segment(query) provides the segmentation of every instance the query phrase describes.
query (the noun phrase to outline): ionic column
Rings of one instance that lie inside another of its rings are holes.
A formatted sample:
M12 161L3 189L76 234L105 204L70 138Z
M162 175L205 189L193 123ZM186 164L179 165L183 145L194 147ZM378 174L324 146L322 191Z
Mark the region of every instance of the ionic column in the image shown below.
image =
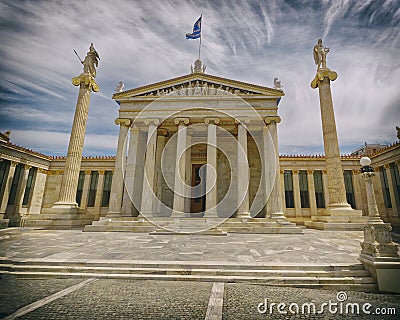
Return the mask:
M43 169L39 168L38 169L36 173L36 177L35 182L33 187L32 196L28 212L31 213L40 213L42 205L47 175L47 171Z
M307 170L307 178L309 195L310 207L311 216L317 215L317 208L315 192L314 177L313 172L314 174L314 170Z
M324 194L325 204L329 203L329 199L328 182L327 172L326 170L322 170L322 176L323 188Z
M9 196L11 188L11 186L14 176L15 171L17 164L17 162L11 161L9 169L7 175L5 186L1 203L1 208L0 213L5 213L7 206Z
M95 213L99 213L100 214L101 205L102 193L103 193L104 181L105 170L99 170L99 175L96 192L95 205L94 204Z
M346 193L339 148L332 98L330 86L330 80L334 81L337 77L337 73L326 68L327 69L318 69L317 74L311 85L314 88L318 87L319 91L320 105L323 135L328 182L329 203L327 200L327 209L337 209L352 210L350 205L347 202Z
M96 92L100 90L99 89L93 77L87 73L82 73L80 76L73 79L73 84L80 86L79 94L72 127L63 177L61 187L59 201L54 204L53 209L59 209L63 212L78 212L78 206L76 202L76 193L78 182L85 136L86 130L86 126L90 101L90 97L92 90Z
M22 207L22 204L25 191L28 177L31 166L29 165L25 165L24 167L24 171L22 175L21 181L17 190L17 195L15 201L14 212L19 214Z
M358 209L362 209L362 198L360 182L359 171L357 170L352 170L352 178L354 190L355 200L356 206Z
M112 181L110 194L109 209L107 213L107 217L121 217L121 207L123 192L123 181L124 177L123 168L126 158L126 140L128 129L131 124L131 120L128 119L119 118L115 120L115 124L120 126L120 128L116 154L114 170Z
M185 189L185 184L186 178L185 174L186 164L186 155L187 131L186 127L189 123L189 118L174 118L174 124L178 125L176 154L175 167L174 192L173 209L171 217L185 217L185 199L184 195L186 194Z
M292 171L293 175L293 183L294 197L295 211L296 217L298 217L302 218L301 201L300 195L299 178L299 170L294 170Z
M156 165L155 175L156 173L154 191L158 199L155 210L156 212L161 214L161 209L163 185L162 162L162 156L164 149L168 133L167 129L163 128L159 129L158 130L157 142L156 155L156 162L155 167Z
M191 149L191 148L188 147L186 154L186 184L191 187L192 171ZM192 200L190 195L189 193L185 199L185 212L189 214L190 216L191 206L191 200ZM188 128L187 129L187 140L186 145L189 146L191 145L192 137L191 138L192 130Z
M159 119L147 119L144 123L148 125L148 129L147 146L145 154L144 173L143 185L140 215L153 215L153 195L155 175L155 157L156 153L157 133L157 127L159 123Z
M390 170L390 166L389 164L385 164L384 167L386 171L387 179L389 187L389 191L392 205L392 216L397 217L397 213L398 211L396 199L394 190L393 186L393 182L392 177Z
M265 118L266 127L263 127L264 152L268 152L273 153L273 156L269 155L265 155L265 159L269 159L270 161L274 161L275 165L275 169L273 172L267 168L265 171L268 176L265 179L274 179L274 183L269 200L267 206L270 211L269 216L272 219L284 220L285 218L283 211L282 202L282 197L280 193L281 187L281 181L278 145L277 125L281 120L279 116L274 116ZM265 163L266 168L269 163ZM268 136L268 132L271 138L271 140ZM270 181L272 180L265 180Z
M238 126L238 164L237 162L238 170L238 186L237 184L238 192L238 208L236 218L251 218L249 210L249 166L247 154L247 129L243 124L239 123Z
M219 118L206 118L205 122L208 128L207 133L207 159L206 182L206 211L204 217L219 217L216 210L217 200L217 143L217 138L216 125L220 122Z
M280 186L282 206L283 212L286 212L285 192L284 179L284 170L280 170Z
M91 175L91 170L85 170L85 176L83 185L82 196L81 201L80 208L85 209L87 208L88 195L89 191L89 187Z

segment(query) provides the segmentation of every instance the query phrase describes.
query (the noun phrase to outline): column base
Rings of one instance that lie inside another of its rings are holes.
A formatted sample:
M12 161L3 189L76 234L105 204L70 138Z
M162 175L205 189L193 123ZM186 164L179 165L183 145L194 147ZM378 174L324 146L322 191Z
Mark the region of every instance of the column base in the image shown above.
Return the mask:
M48 214L81 214L86 212L86 210L79 208L78 204L76 203L62 202L57 202L50 208L44 208L41 212Z
M236 216L236 218L241 219L248 219L252 218L250 214L250 212L240 212L242 213L237 213Z
M304 223L306 227L315 229L324 230L344 230L355 231L357 230L362 231L367 222L368 217L362 215L362 210L354 210L350 207L345 206L341 205L335 206L329 206L321 211L321 213L315 216L311 216L311 221L305 221Z
M282 221L282 222L287 221L287 220L283 212L272 212L274 213L270 213L269 218L270 216L270 219Z
M172 211L171 215L169 216L172 218L191 218L190 213L177 211Z

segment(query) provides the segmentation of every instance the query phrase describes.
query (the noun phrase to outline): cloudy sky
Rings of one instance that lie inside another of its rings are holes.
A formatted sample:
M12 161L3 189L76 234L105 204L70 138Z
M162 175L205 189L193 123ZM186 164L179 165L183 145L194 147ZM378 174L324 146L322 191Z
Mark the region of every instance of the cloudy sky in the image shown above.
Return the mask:
M115 155L118 129L114 124L119 106L110 99L118 81L123 81L127 89L187 74L197 55L198 40L185 40L185 33L190 32L196 19L203 13L202 59L210 74L271 87L274 78L278 77L283 83L286 96L281 100L279 113L282 119L279 129L280 154L323 152L318 92L309 86L316 70L312 56L312 49L319 37L332 49L328 56L328 66L340 75L332 84L332 88L341 153L347 153L366 142L373 143L390 143L396 140L395 126L400 124L400 0L331 0L310 1L268 0L264 1L198 0L66 1L44 1L0 0L0 13L0 132L12 129L11 142L51 155L62 155L66 153L78 91L71 83L71 78L80 74L82 66L74 54L73 48L83 57L92 41L101 57L96 80L101 87L100 93L92 93L84 155Z

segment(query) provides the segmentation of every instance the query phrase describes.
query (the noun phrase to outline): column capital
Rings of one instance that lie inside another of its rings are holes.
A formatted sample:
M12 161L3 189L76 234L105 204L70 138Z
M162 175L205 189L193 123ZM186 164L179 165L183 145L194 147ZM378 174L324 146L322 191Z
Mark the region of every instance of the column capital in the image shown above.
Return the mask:
M276 124L281 122L281 118L278 116L269 116L264 119L264 122L268 125L272 123L273 124L275 123Z
M292 170L293 174L295 174L295 175L299 174L299 170L295 169L296 170Z
M131 124L131 120L126 118L118 118L115 120L115 124L117 125L121 125L129 127Z
M98 173L99 171L99 175L104 175L105 174L105 170L99 170Z
M158 126L158 125L160 122L161 121L157 118L148 118L150 119L145 119L144 122L145 125L149 126L151 125Z
M27 164L25 164L24 167L25 170L29 170L32 166Z
M384 164L384 168L387 169L391 168L390 167L390 165L388 164Z
M314 170L307 170L307 174L310 175L312 175L314 172Z
M322 174L325 175L327 174L327 170L322 170Z
M189 118L179 117L174 119L174 123L177 125L188 125L189 123Z
M91 170L85 170L85 174L90 175L91 174Z
M210 118L205 118L204 120L205 124L209 125L210 124L215 124L215 125L219 124L220 120L219 118L215 117L208 117Z
M48 174L48 171L46 169L38 168L38 171L39 173Z
M360 170L352 170L352 174L355 175L359 174L360 172Z
M10 166L15 167L17 166L18 162L14 161L11 161L10 164Z
M284 171L284 169L280 169L280 174L284 174L285 169Z

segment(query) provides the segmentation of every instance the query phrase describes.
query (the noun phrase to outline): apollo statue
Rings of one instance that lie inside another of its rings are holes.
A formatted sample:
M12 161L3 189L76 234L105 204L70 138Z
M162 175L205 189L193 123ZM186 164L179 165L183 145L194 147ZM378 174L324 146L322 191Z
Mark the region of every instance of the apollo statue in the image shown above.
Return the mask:
M324 47L322 44L322 39L319 39L317 45L314 46L313 51L313 55L315 63L317 66L317 70L322 69L327 69L326 64L326 56L327 54L330 50L330 48Z

